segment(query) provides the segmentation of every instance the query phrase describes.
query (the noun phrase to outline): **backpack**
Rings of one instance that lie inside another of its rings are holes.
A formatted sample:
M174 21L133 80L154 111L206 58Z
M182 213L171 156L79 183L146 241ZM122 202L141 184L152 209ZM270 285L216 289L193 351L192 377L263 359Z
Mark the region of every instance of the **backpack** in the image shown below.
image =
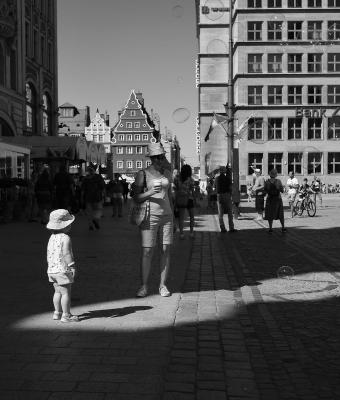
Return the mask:
M268 195L272 197L279 196L280 192L280 191L277 187L275 183L270 182L268 188L267 186L267 190L266 190Z

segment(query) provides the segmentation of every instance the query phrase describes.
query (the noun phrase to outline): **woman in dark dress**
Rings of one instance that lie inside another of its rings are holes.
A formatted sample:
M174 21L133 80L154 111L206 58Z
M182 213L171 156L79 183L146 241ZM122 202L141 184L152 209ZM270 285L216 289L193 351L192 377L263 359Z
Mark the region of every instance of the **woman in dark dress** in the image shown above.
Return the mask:
M269 225L269 229L268 234L273 232L272 228L273 220L280 220L282 233L286 232L286 229L284 225L284 215L283 204L281 196L281 193L283 193L283 187L282 182L277 178L277 171L278 170L274 169L269 172L270 177L265 183L264 190L267 195L266 203L265 208L265 219L268 220Z

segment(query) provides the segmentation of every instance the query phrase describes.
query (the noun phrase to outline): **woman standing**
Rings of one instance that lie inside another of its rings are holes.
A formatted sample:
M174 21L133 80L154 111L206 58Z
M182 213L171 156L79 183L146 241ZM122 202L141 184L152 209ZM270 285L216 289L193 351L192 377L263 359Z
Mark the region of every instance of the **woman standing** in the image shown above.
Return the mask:
M277 169L272 169L269 174L270 178L265 182L264 186L264 190L267 194L265 209L265 219L267 219L269 224L269 229L268 234L273 232L272 228L273 220L280 220L282 233L286 232L286 229L284 225L284 215L283 204L281 196L281 193L283 193L283 187L282 183L277 177Z
M144 170L139 171L136 176L133 199L137 202L143 202L148 200L150 203L150 217L140 225L140 229L142 242L142 256L141 265L142 285L137 293L137 297L144 297L148 295L148 283L151 267L152 258L157 241L157 238L160 242L160 249L161 253L160 262L160 279L159 292L161 296L166 297L171 295L166 286L170 265L170 247L173 242L173 216L171 196L171 172L165 169L168 163L165 157L165 150L160 142L148 144L148 155L151 161L151 165Z
M179 222L180 238L184 240L184 235L183 231L185 211L187 209L189 214L190 220L190 237L193 238L194 236L194 181L192 177L192 169L190 165L186 164L182 166L180 174L177 178L174 185L175 191L175 204L178 209L179 213Z

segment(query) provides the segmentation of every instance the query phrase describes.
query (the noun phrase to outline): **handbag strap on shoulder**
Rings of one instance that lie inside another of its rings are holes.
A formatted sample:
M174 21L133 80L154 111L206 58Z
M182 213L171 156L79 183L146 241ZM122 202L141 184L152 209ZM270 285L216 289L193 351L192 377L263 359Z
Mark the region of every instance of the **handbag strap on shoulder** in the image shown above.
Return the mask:
M146 176L146 172L143 168L144 180L143 190L144 189L148 188L147 187Z

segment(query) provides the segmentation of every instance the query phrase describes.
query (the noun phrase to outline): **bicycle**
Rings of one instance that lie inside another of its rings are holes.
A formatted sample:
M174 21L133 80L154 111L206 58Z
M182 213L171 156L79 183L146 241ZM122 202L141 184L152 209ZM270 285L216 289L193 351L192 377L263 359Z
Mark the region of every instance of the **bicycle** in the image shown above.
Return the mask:
M310 194L309 193L303 198L299 197L301 198L295 203L294 209L295 213L299 216L303 216L302 215L305 209L309 215L307 216L314 217L316 213L316 205L314 201L311 198Z

